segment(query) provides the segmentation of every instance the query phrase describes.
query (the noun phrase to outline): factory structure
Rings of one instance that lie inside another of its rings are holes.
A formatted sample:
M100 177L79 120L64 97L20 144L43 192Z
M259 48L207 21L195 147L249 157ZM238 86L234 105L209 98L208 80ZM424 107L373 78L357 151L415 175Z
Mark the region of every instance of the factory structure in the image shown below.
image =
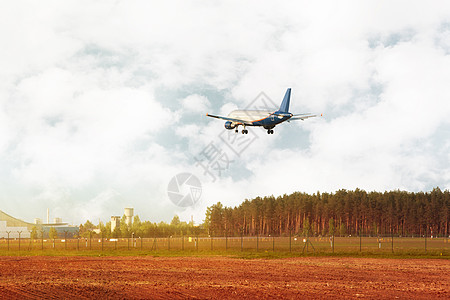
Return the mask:
M72 238L79 235L79 227L64 222L61 218L57 217L53 218L53 222L50 222L50 216L48 208L47 210L47 218L45 224L41 218L35 218L34 223L30 223L11 216L0 210L0 239L8 237L12 239L21 238L30 238L34 228L37 232L40 239L42 231L44 235L44 238L48 238L51 227L56 230L58 237L63 238L67 235L68 238ZM134 214L134 208L128 207L124 209L124 220L128 227L132 225ZM117 228L120 228L122 217L118 216L111 216L111 233Z
M9 233L9 238L19 238L19 232L21 237L26 238L30 238L30 232L35 225L34 224L25 222L21 220L15 218L7 214L0 210L0 238L7 238Z
M30 238L33 227L37 230L39 237L43 231L44 237L48 237L50 229L54 228L58 234L59 237L64 237L67 233L67 237L72 237L78 235L79 230L78 226L69 225L68 223L63 223L61 218L54 218L52 223L49 222L49 210L47 210L47 222L43 223L41 218L36 218L33 223L29 223L11 216L0 210L0 238L19 238Z
M132 224L134 213L134 208L131 208L129 207L124 209L125 223L129 226L133 225ZM119 216L111 216L111 232L115 232L113 231L117 228L120 228L121 217Z

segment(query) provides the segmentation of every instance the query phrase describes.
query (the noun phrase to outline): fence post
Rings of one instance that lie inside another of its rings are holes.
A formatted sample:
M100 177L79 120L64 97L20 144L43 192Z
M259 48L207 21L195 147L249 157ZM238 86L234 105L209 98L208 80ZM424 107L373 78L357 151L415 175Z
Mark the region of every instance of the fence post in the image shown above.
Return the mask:
M155 251L157 250L157 238L155 234L154 238L151 250L153 250L154 247Z
M41 230L41 250L43 250L44 246L43 248L44 242L44 230Z
M141 237L139 237L140 241L140 248L142 252L143 249L143 238Z
M31 235L32 231L29 231L30 235L29 241L30 239L29 244L29 249L27 250L31 251L32 249L32 239Z
M242 229L241 234L241 253L243 250L243 235L244 229Z
M225 247L226 245L225 249L226 248L225 250L227 251L227 247L228 249L227 244L228 239L227 236L227 229L225 232L225 239L226 244Z
M170 251L170 236L168 236L168 251Z
M21 240L21 235L22 231L18 231L19 237L19 250L20 252Z
M198 232L197 234L196 232L196 249L198 253L199 245Z
M291 246L291 229L289 229L289 251L290 253L292 249Z
M10 235L11 231L6 231L7 235L8 235L7 242L7 246L8 252L10 249L10 241L9 243L10 239Z
M273 246L272 244L273 248L272 246L273 249L272 249L274 253L275 249L275 234L273 234L272 240L273 244L272 242Z
M211 251L213 251L213 237L212 232L210 236L211 244Z
M101 231L101 250L103 253L104 246L103 235L103 231Z
M332 253L334 253L335 241L335 236L333 231L332 242Z
M307 230L306 235L306 251L308 254L308 250L309 236L309 230Z
M391 230L391 251L393 254L394 250L394 233L392 228Z
M425 235L425 252L427 252L427 236L428 226L426 226Z
M67 231L64 231L65 239L65 250L67 250Z
M182 236L182 251L184 251L184 233Z
M89 231L89 250L92 250L92 240L91 239L92 235L92 231Z
M359 244L359 252L362 252L362 238L361 229L360 227L359 234L359 239L360 237L359 241L360 239Z
M258 230L256 233L256 250L258 253L259 249L259 241Z

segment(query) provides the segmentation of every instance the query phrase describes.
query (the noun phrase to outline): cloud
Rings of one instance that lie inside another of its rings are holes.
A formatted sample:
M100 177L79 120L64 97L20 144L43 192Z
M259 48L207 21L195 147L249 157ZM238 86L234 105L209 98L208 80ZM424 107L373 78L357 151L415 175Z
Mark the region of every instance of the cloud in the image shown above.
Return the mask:
M194 214L197 222L203 217L205 207L219 201L230 205L255 196L278 195L295 191L332 191L343 188L423 190L435 187L450 188L450 172L448 151L449 45L450 6L443 2L424 5L419 2L297 2L284 5L252 1L244 8L240 2L198 4L131 1L84 3L70 1L48 6L19 3L3 5L0 14L4 25L0 30L3 46L0 51L0 186L5 192L0 198L10 213L29 221L49 207L65 219L83 223L86 219L107 221L111 214L120 215L124 206L133 206L143 219L170 221L175 212L188 219ZM205 117L206 112L224 115L237 108L245 108L262 90L278 106L287 87L292 87L291 112L325 112L324 117L277 126L272 136L257 128L248 129L257 137L242 153L237 154L230 149L230 139L242 139L244 135L224 131L223 122ZM204 197L198 207L185 210L175 207L167 198L167 184L175 174L187 171L197 174L204 186ZM194 160L211 143L230 158L230 166L214 182Z
M205 113L208 109L210 107L210 103L208 99L206 97L201 95L193 94L181 100L182 107L184 112L186 112Z
M153 99L153 95L145 91L123 86L100 89L96 87L91 88L83 82L88 79L66 70L51 69L41 74L24 80L17 86L16 93L21 102L9 103L11 111L10 115L20 142L16 145L15 154L23 156L27 161L27 166L23 166L15 173L22 173L31 180L45 181L51 179L44 174L52 175L56 179L64 178L70 180L76 177L85 177L84 180L90 180L88 174L93 174L98 167L115 165L123 156L133 152L133 143L150 138L165 124L171 124L170 112ZM106 82L108 78L92 74L89 79ZM33 169L45 171L38 176Z

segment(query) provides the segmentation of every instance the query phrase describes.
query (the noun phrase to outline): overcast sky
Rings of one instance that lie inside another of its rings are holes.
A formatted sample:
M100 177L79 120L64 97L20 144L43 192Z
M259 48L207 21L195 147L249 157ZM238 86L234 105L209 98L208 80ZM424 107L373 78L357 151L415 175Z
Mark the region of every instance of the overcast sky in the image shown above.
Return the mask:
M70 223L108 221L111 215L122 215L124 207L132 206L142 220L170 221L176 213L184 220L194 219L198 224L203 220L206 207L220 201L226 205L237 205L244 200L259 196L288 194L297 191L311 193L360 188L369 191L401 190L428 191L435 187L450 190L450 4L446 1L296 1L288 2L254 1L5 1L0 6L0 210L30 222L37 217L45 220L47 207L51 218L60 217ZM279 105L288 86L292 88L291 113L323 113L324 117L281 124L270 136L261 128L250 128L247 136L225 131L223 121L206 117L205 113L226 114L237 108ZM195 206L184 208L174 205L167 195L168 184L175 175L186 172L196 175L202 185L202 194Z

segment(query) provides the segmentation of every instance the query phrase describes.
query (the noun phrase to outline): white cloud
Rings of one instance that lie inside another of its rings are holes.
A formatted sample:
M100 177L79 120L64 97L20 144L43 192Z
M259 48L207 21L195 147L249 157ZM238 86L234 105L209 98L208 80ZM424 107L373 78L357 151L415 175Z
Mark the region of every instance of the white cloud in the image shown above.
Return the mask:
M449 124L449 39L450 7L445 1L426 5L420 2L295 2L289 3L249 2L244 8L240 2L214 3L159 3L143 1L91 2L67 1L63 4L36 5L32 2L3 5L0 11L2 44L0 59L0 177L4 179L2 201L12 199L28 202L33 208L29 213L9 202L7 208L29 220L50 205L65 218L80 222L87 218L108 220L110 214L121 214L122 210L110 209L107 204L132 206L145 218L170 220L174 213L200 218L204 207L218 201L233 205L256 195L283 194L298 190L310 192L360 187L381 190L395 188L418 190L440 185L449 189L450 172L447 139ZM224 151L230 151L219 136L224 130L222 121L206 118L203 113L226 115L232 110L245 107L263 90L278 106L287 87L292 87L291 112L325 112L323 119L280 125L272 136L256 128L249 129L259 137L240 157L228 152L234 162L214 184L191 159L212 142ZM205 186L204 203L195 211L178 209L167 199L166 190L170 177L187 170L199 175Z
M176 131L177 135L182 136L180 137L194 138L199 135L200 130L200 126L196 124L189 124L185 125L181 125L177 127Z
M193 112L198 113L205 114L210 106L210 103L207 97L201 95L193 94L181 100L183 111L188 112Z

